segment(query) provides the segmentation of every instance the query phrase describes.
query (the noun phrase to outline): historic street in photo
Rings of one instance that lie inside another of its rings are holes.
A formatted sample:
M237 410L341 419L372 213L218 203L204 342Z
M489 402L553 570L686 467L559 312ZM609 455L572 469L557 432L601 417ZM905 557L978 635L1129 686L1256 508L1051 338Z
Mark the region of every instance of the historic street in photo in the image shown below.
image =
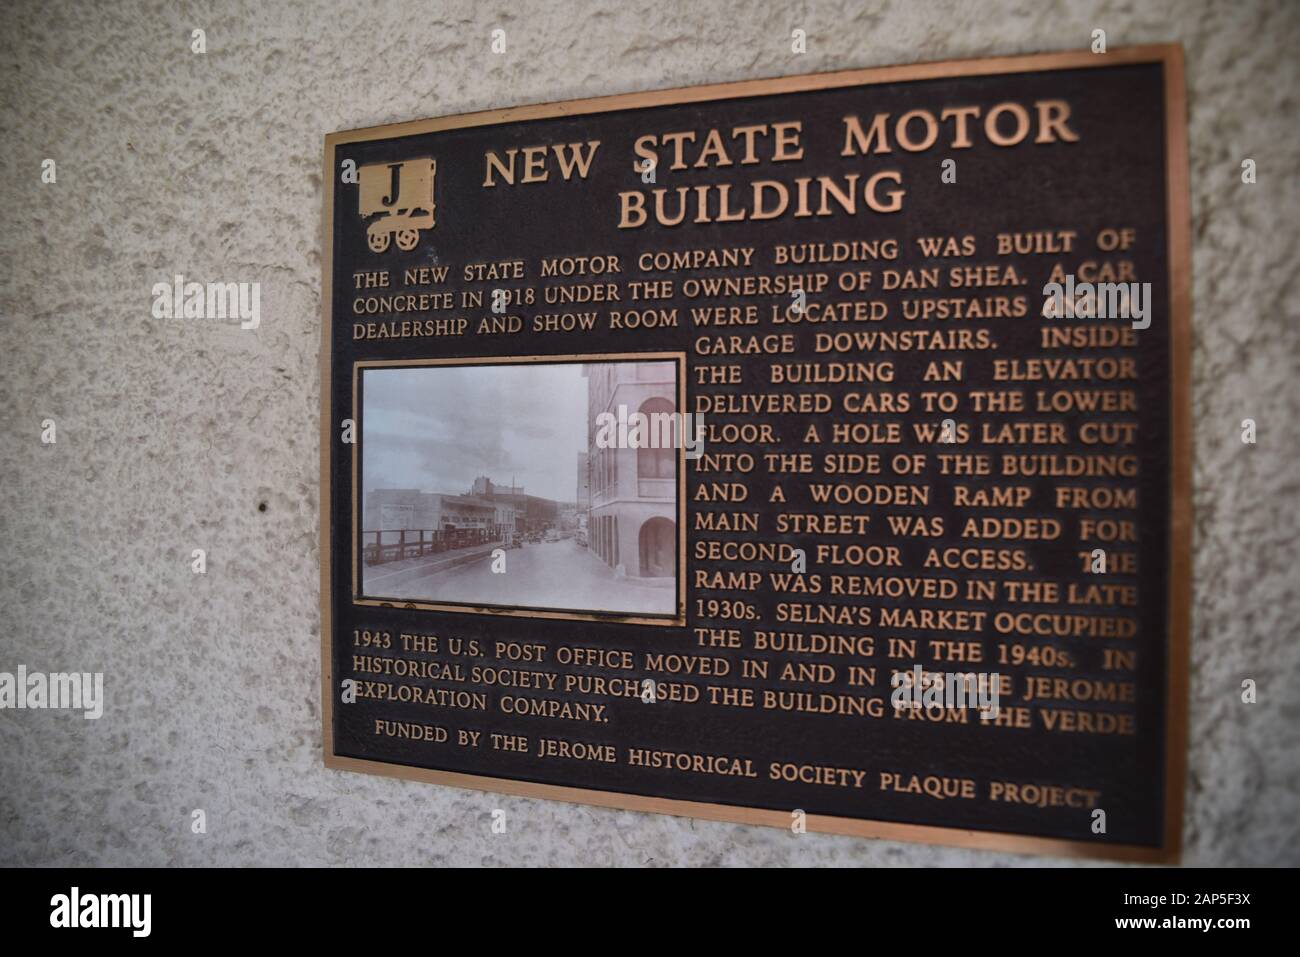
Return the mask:
M675 590L671 584L636 584L634 579L622 578L573 538L529 543L519 548L505 550L506 572L494 574L490 554L470 562L387 587L382 582L383 566L367 566L365 588L368 597L471 604L581 609L614 607L629 613L652 614L674 614Z

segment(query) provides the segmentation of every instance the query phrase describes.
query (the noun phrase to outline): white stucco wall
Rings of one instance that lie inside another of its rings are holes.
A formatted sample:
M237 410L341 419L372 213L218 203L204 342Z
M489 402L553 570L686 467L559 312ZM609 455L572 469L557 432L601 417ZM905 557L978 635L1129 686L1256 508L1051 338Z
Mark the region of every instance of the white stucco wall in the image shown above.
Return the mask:
M318 372L322 134L333 130L532 102L873 65L1087 47L1092 29L1106 29L1111 46L1180 40L1188 58L1194 256L1195 588L1186 861L1193 864L1300 863L1300 572L1298 562L1300 308L1296 307L1300 148L1296 127L1300 5L1293 2L1000 2L496 3L127 2L95 4L10 2L0 36L0 217L0 669L105 671L109 711L97 722L55 712L0 712L0 864L880 864L1045 862L1037 859L752 828L503 797L323 769L318 708ZM171 275L262 283L261 328L151 319L150 286ZM1245 676L1259 681L1259 704L1242 706L1236 690ZM509 813L508 835L490 834L489 812L499 806ZM808 32L808 53L792 55L788 37L796 26ZM1256 447L1238 441L1244 417L1260 423ZM1239 183L1244 157L1257 159L1258 184ZM190 573L191 549L207 550L207 575ZM507 30L507 54L489 52L490 31ZM206 30L207 54L189 52L191 29ZM57 420L57 445L39 442L44 418ZM57 160L57 184L40 183L42 159ZM193 808L207 811L208 833L190 834Z

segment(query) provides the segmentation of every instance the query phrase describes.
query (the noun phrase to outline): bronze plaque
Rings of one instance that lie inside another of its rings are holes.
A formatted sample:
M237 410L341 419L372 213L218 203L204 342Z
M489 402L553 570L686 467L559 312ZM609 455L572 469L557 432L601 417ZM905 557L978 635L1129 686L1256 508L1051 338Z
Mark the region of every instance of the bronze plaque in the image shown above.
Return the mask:
M1189 549L1189 260L1182 52L1162 46L859 70L532 106L332 134L325 141L322 374L322 706L326 765L462 787L739 822L978 847L1164 862L1178 858L1184 773Z

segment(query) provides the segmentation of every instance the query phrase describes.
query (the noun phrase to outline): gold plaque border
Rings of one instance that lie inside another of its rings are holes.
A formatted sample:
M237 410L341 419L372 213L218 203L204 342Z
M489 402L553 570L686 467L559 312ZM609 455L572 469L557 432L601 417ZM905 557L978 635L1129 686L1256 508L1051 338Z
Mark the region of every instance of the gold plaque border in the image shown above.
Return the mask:
M335 435L330 419L335 150L342 144L510 122L756 96L933 79L1151 64L1161 64L1164 84L1170 331L1171 449L1168 625L1163 838L1161 846L1124 845L810 814L806 821L810 830L870 838L1011 852L1150 863L1178 863L1180 856L1186 769L1191 555L1190 288L1190 225L1184 57L1179 43L1117 48L1103 55L1082 51L947 61L727 83L515 107L331 133L325 136L323 162L320 494L321 695L324 763L325 767L503 794L744 824L789 828L789 812L526 782L508 778L440 771L334 755L332 734L330 454Z

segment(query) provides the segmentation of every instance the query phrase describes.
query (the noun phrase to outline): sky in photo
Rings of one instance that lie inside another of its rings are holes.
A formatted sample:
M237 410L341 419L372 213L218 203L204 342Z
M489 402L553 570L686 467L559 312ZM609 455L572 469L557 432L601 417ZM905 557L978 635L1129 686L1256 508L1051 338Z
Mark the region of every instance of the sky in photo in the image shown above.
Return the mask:
M486 475L498 484L507 485L513 480L529 494L572 504L576 497L577 453L587 451L587 383L578 364L512 364L491 366L429 366L416 368L364 370L362 469L363 494L377 488L413 488L428 492L466 494L477 475Z

